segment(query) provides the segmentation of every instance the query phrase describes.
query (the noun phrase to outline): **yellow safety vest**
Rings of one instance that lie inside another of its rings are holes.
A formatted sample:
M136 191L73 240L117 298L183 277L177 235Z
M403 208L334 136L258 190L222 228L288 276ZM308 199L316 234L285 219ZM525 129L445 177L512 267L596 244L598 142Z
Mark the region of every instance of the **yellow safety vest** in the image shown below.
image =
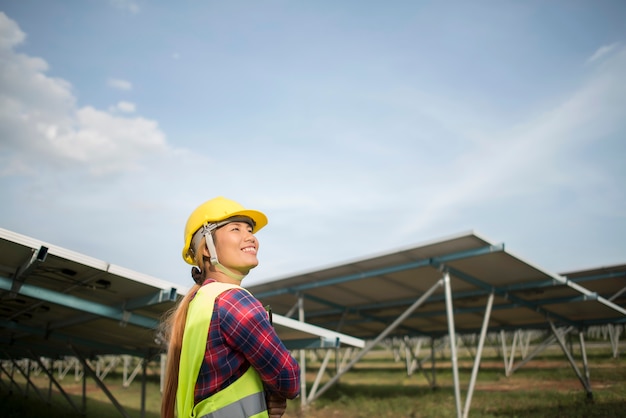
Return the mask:
M242 288L237 285L215 282L201 287L189 305L182 345L179 372L179 378L177 392L177 406L178 418L269 418L264 393L263 384L258 373L252 366L238 379L224 389L203 400L194 406L194 391L201 364L203 360L207 342L208 333L216 297L224 291L234 288Z

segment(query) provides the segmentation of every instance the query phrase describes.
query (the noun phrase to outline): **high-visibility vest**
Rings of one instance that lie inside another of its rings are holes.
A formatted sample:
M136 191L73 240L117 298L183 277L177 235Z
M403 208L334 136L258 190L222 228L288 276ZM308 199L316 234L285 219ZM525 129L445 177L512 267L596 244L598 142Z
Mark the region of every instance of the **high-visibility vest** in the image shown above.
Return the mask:
M264 393L263 384L258 373L252 366L239 378L224 389L201 401L194 407L194 391L201 364L203 360L207 343L208 332L212 316L216 297L224 291L234 288L242 288L237 285L218 282L214 282L201 287L189 305L183 337L179 370L179 378L177 392L177 406L178 418L269 418Z

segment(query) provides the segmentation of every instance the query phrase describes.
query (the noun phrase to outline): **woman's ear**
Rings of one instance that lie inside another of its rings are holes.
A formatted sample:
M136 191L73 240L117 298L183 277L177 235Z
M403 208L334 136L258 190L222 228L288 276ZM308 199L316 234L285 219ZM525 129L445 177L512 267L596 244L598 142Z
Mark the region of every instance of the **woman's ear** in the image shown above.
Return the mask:
M203 245L202 248L202 253L204 258L210 258L210 253L206 245Z

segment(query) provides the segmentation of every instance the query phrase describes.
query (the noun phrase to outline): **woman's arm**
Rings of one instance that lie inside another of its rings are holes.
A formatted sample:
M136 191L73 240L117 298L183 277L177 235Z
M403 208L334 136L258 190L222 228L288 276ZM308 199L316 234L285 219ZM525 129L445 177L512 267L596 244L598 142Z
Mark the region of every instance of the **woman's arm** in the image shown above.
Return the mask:
M268 390L285 398L292 399L298 396L300 389L300 368L298 363L291 355L277 335L269 320L267 311L256 298L243 289L232 289L220 295L219 307L220 311L220 325L227 343L241 352L257 371Z

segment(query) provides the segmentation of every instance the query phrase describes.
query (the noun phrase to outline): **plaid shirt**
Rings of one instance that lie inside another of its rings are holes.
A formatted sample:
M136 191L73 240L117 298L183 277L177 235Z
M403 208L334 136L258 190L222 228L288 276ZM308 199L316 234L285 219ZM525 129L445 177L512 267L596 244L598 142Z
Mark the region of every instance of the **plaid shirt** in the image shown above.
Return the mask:
M293 400L300 392L300 370L299 365L278 337L268 318L268 313L259 301L244 289L229 289L216 298L208 334L207 345L203 362L201 366L195 388L194 398L196 404L228 386L240 377L251 365L259 374L267 391L276 393ZM208 285L216 280L208 279L202 285Z

